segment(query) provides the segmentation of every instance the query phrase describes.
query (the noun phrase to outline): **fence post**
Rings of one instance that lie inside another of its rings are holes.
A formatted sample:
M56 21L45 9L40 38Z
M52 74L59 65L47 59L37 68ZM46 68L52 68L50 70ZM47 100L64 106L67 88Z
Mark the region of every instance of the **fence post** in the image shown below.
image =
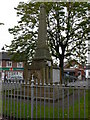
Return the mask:
M31 119L33 119L33 106L34 94L34 81L33 76L32 74L31 86Z

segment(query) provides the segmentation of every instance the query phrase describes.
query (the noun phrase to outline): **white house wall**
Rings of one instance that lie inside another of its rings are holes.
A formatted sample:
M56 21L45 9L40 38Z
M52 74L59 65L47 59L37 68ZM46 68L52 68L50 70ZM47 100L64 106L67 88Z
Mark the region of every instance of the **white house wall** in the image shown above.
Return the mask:
M60 70L58 69L53 69L53 82L55 83L56 82L60 82Z

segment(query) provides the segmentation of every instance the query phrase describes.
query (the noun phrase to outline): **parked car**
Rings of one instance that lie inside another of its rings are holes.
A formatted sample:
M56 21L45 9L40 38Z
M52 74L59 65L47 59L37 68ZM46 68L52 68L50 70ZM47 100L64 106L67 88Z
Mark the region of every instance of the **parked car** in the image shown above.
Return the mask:
M77 79L75 76L64 73L64 76L65 84L68 84L70 82L75 82Z
M11 82L11 81L14 82L20 82L20 81L24 82L24 80L22 76L18 75L14 75L10 76L10 78L6 79Z
M82 80L82 76L80 74L78 77L78 80Z

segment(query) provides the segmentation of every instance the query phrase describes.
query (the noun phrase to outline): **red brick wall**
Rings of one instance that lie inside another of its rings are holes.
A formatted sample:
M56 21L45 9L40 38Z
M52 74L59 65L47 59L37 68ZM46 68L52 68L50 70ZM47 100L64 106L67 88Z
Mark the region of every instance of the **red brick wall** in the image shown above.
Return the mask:
M4 61L6 60L2 61L2 67L6 67L6 61Z
M17 63L16 62L12 62L12 66L13 68L17 68Z
M12 68L17 68L17 62L12 62ZM2 67L6 67L6 61L4 59L2 62ZM24 64L23 62L23 66L24 68Z

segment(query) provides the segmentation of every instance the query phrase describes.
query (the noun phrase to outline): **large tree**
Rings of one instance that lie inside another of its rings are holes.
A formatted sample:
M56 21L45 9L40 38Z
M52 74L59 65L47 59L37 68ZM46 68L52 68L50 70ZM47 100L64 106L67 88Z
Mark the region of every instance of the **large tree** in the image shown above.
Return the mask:
M53 5L52 8L55 8L50 11L48 19L49 23L48 21L49 32L48 30L49 35L48 35L50 43L50 46L52 53L53 56L56 56L56 58L59 58L61 71L62 77L63 80L63 71L64 59L68 59L66 60L71 61L71 59L74 59L78 61L79 63L84 64L85 64L86 60L86 56L85 55L87 51L86 46L85 40L89 40L89 15L88 17L89 4L85 3L79 3L77 2L73 3L67 2L69 3L62 3L58 4L58 3Z
M0 23L0 25L4 25L4 23Z
M84 64L86 60L86 56L85 55L87 51L86 46L86 40L89 40L89 3L87 3L81 2L83 3L75 2L76 3L70 2L61 2L59 3L54 2L50 3L45 3L46 5L46 9L47 17L46 15L47 23L47 42L49 45L50 50L53 56L57 59L59 59L59 62L61 70L62 80L63 78L63 73L64 59L67 59L69 62L71 59L75 59L80 62L78 63L82 63ZM15 52L15 54L13 54L13 59L26 61L31 62L33 56L34 56L38 34L39 12L40 14L39 8L41 3L33 2L28 3L24 3L20 2L16 9L17 11L17 16L19 16L19 20L17 26L14 26L14 28L10 28L9 31L10 33L14 35L14 38L10 46L8 46L9 49L7 50L11 53ZM18 57L15 56L17 55Z

